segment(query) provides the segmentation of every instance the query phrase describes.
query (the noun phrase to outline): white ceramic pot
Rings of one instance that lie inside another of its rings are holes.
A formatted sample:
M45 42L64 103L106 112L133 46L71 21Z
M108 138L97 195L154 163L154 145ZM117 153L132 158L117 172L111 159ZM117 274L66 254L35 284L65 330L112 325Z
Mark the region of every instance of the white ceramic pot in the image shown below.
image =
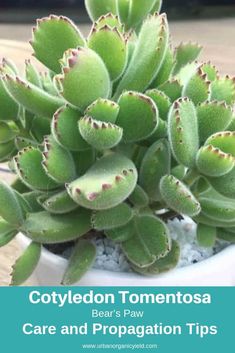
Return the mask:
M156 276L146 277L133 273L117 273L108 271L91 269L76 285L83 286L169 286L235 286L235 245L230 246L218 254L208 259L196 264L182 268L176 269L166 273ZM40 261L35 272L35 284L42 286L59 286L67 264L67 260L59 256L53 254L47 250L43 248ZM17 237L22 248L28 247L30 240L20 233Z

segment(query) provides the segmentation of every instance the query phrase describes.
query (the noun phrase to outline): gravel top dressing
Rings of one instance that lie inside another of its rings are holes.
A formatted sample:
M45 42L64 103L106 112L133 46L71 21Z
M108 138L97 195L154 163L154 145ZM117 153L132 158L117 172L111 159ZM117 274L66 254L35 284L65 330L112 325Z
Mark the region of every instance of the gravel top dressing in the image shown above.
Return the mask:
M229 243L221 241L217 242L215 247L211 248L203 248L198 245L196 235L196 224L188 217L183 217L185 218L180 220L176 218L174 220L168 221L167 225L169 229L172 239L177 240L180 245L181 251L180 259L178 264L178 268L187 266L204 260L219 252L229 245ZM95 244L97 249L97 255L94 263L93 268L117 272L130 272L131 268L122 251L120 245L115 243L107 238L98 236L94 239L94 235L91 239ZM68 259L71 254L72 248L70 245L62 254L62 256Z

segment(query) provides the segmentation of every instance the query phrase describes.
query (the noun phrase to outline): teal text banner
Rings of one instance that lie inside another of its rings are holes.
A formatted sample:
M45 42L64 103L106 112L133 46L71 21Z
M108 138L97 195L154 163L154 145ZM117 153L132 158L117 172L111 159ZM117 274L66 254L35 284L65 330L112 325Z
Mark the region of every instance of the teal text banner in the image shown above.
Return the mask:
M169 353L173 352L188 353L220 353L224 351L233 352L235 329L235 287L219 288L189 288L181 287L177 288L147 287L140 288L82 287L30 287L12 288L2 287L0 291L0 343L1 351L9 353L22 352L26 353L49 352L104 353L121 352L150 352Z

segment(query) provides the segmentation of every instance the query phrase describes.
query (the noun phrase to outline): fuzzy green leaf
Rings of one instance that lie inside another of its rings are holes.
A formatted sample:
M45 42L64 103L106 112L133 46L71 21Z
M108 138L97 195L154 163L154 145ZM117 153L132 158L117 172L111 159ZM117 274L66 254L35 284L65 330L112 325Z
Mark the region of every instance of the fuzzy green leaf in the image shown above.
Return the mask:
M91 116L93 119L105 122L108 122L115 123L119 112L119 108L118 104L112 101L105 99L103 99L99 98L99 99L92 103L85 111L85 115Z
M116 90L115 99L117 99L124 90L134 90L142 92L146 89L156 76L160 68L165 56L167 44L168 44L169 34L167 21L165 15L160 15L156 14L151 16L143 23L134 52L132 56L131 61Z
M234 235L235 231L235 227L229 227L229 232L233 233Z
M126 33L125 34L125 38L127 42L128 51L127 66L128 67L130 62L131 62L132 57L136 47L137 41L137 37L138 39L136 32L130 31ZM115 81L113 88L114 92L119 83L120 79L117 81Z
M209 179L210 182L214 189L221 194L229 198L231 198L235 199L235 166L230 172L223 176L219 177L214 177Z
M0 102L1 100L0 109L0 120L16 120L18 115L19 106L18 105L9 94L5 86L4 81L2 77L0 77Z
M133 148L133 145L131 144L127 145L122 145L122 147L121 152L127 155L129 159L130 158L133 159L134 162L138 170L139 170L140 167L143 159L147 151L148 147L138 145ZM125 151L125 147L129 147L129 151L127 148Z
M166 175L161 179L160 184L160 190L163 200L167 203L168 207L181 214L187 215L191 217L196 215L200 213L201 209L200 204L198 201L187 187L187 186L177 179L171 175Z
M233 116L233 118L230 124L227 128L227 130L231 131L235 131L235 116Z
M17 286L23 283L28 279L35 269L40 259L41 251L41 245L37 243L33 242L31 242L31 243L26 249L23 254L19 257L14 265L13 264L12 271L12 278L11 285L13 286Z
M96 120L88 116L86 116L79 120L79 130L81 134L85 141L98 150L103 150L110 149L117 145L121 141L123 133L123 129L116 125L111 123L108 123Z
M199 128L199 133L200 141L204 142L208 137L217 132L225 130L231 122L233 117L233 113L231 107L227 106L224 102L220 103L215 101L211 102L206 102L202 104L197 107L197 112Z
M88 41L88 47L95 51L103 60L108 70L110 77L111 81L117 80L122 74L126 66L127 62L127 44L123 36L117 28L112 28L107 25L97 30L94 26L93 30L89 36Z
M14 159L14 165L18 176L30 189L45 190L55 189L59 185L49 177L46 173L42 165L43 157L42 153L37 149L32 147L28 147L18 153L18 154Z
M127 23L129 12L130 4L130 0L118 0L117 2L117 6L118 14L122 23Z
M227 222L232 223L230 222L235 222L235 205L234 201L219 194L214 191L208 191L207 193L203 193L200 197L199 195L199 201L201 205L202 211L202 212L205 216L218 221Z
M218 78L214 81L212 82L211 87L211 98L212 100L225 101L226 103L230 105L234 103L235 103L235 79L227 76L224 78Z
M145 155L141 164L139 176L139 183L147 193L150 199L157 201L157 200L161 199L159 188L159 182L162 177L170 172L171 159L170 152L170 148L168 142L165 140L160 140L153 144L147 151Z
M84 175L89 168L95 163L96 157L96 151L93 149L89 149L85 151L81 151L74 153L73 152L73 156L74 162L76 167L77 175L80 176Z
M106 14L110 12L115 15L117 11L116 4L116 0L98 0L100 1L94 0L85 0L85 5L88 13L92 21L96 21L99 17Z
M47 244L61 243L76 239L82 236L88 232L91 228L91 224L90 220L91 216L90 211L80 208L77 210L67 214L57 215L53 215L45 211L34 213L28 213L25 221L20 230L33 240L40 243Z
M201 65L201 69L203 73L207 75L208 78L211 82L216 80L218 77L218 71L214 65L213 65L209 62L207 63L205 63Z
M162 120L166 121L168 117L168 114L171 104L170 98L163 92L156 89L152 89L145 92L145 94L153 100L157 107L159 112L159 116Z
M95 28L97 30L103 28L104 26L108 26L113 29L115 28L118 29L119 32L122 33L124 32L124 26L120 21L119 17L111 12L109 12L99 17L98 20L93 23L93 26L91 30L92 30Z
M82 137L78 129L78 122L81 117L81 115L79 111L68 106L65 106L61 108L54 114L51 125L51 129L54 139L62 146L72 151L81 151L89 149L89 145L87 143Z
M42 88L42 84L41 77L35 66L32 64L30 60L26 60L25 63L25 76L27 81L31 83L40 88Z
M3 75L9 73L7 74L12 74L16 75L18 74L18 70L14 62L8 58L2 58L2 62L0 67L0 71Z
M51 70L57 73L61 72L60 71L60 66L59 61L62 57L65 51L70 48L74 48L85 45L85 41L80 32L72 21L67 18L68 17L51 15L51 16L37 20L37 26L33 30L33 39L31 42L36 58L40 61Z
M14 141L8 141L10 142L2 143L0 145L0 162L3 162L8 160L13 156L16 151L16 150L15 146Z
M193 167L195 164L196 155L199 148L199 144L198 127L196 111L194 104L187 98L179 99L179 100L175 102L169 114L168 125L168 130L170 143L173 154L176 160L181 164L187 167Z
M108 230L105 231L105 235L110 239L115 242L120 243L124 242L132 238L135 234L136 233L134 221L132 219L132 221L121 227L116 228Z
M208 180L205 177L201 176L193 183L192 188L193 193L198 194L200 194L206 191L211 188L211 185L210 185Z
M38 196L36 198L37 203L39 204L41 208L40 211L43 211L44 210L42 206L45 201L50 197L55 195L56 191L41 192L35 191L38 192Z
M43 117L47 117L51 118L56 110L63 104L63 100L57 97L51 95L34 85L29 83L27 83L18 77L14 78L12 76L6 75L4 78L4 82L7 89L16 102L20 104L32 113Z
M14 190L14 192L16 196L20 206L23 214L24 215L24 219L27 213L32 211L31 206L23 195L18 192L19 191Z
M50 72L40 72L41 83L44 90L50 94L58 96L58 91L56 87L54 81L53 83L53 78Z
M222 229L218 228L217 231L217 238L220 240L226 241L230 243L235 243L235 234L232 232L230 232L230 228L228 229Z
M234 158L235 156L235 131L223 131L218 133L217 133L209 137L205 143L208 145L209 144L210 144L215 147L221 149L224 153L229 154L231 154Z
M110 78L106 66L100 57L93 50L86 48L79 48L77 49L72 49L65 52L63 59L61 62L63 74L55 77L59 84L61 95L70 103L77 107L82 111L95 100L98 98L108 98L110 91Z
M70 285L74 284L79 281L82 277L89 269L92 265L95 259L96 255L96 250L95 245L90 242L86 240L79 240L75 246L73 250L73 252L70 258L69 263L62 280L62 284L65 285Z
M130 195L129 200L134 206L138 208L141 207L146 207L149 203L149 198L148 196L142 187L138 185L137 184L132 194Z
M156 130L158 123L158 112L157 108L152 99L142 94L136 92L128 91L122 94L118 102L120 109L116 122L119 126L123 128L123 140L128 143L142 140L148 137Z
M181 69L183 67L189 63L197 59L202 49L203 48L196 43L192 43L190 42L188 43L181 43L176 49L176 64L174 68L174 74L177 74Z
M32 121L32 123L30 129L30 135L37 141L41 143L43 142L45 136L49 134L50 134L50 128L51 120L48 118L35 116Z
M107 209L114 207L125 200L132 192L136 186L137 178L137 172L135 166L132 161L121 155L112 153L99 159L84 175L67 186L68 192L75 202L84 207L96 210Z
M43 210L42 206L41 206L37 200L41 195L46 195L40 191L29 191L31 192L26 192L22 194L22 195L24 199L27 203L28 204L31 211L32 212L38 212ZM48 195L48 193L45 194Z
M155 4L156 0L146 0L143 2L138 1L140 0L132 0L131 2L130 0L129 11L126 25L128 29L129 28L133 28L137 27L140 23L142 23L144 19L149 13L152 9Z
M158 87L158 89L164 93L165 93L166 97L167 95L171 101L172 102L173 102L179 98L181 97L182 90L183 88L180 82L176 79L172 79L167 81Z
M213 247L215 243L217 234L216 229L216 228L202 224L198 224L197 229L197 240L200 246L205 247Z
M7 223L4 219L0 218L0 247L4 246L12 240L15 236L17 234L18 230L14 229L14 228L11 224Z
M20 204L15 191L9 186L4 182L2 181L0 184L0 216L6 221L11 224L15 226L17 226L21 225L24 220L24 215Z
M22 194L23 193L29 192L29 188L18 178L14 178L16 179L11 183L11 188L15 190L16 191L17 191Z
M50 135L44 139L44 145L43 160L42 164L48 176L54 180L58 183L62 184L66 182L70 182L72 180L76 177L76 173L75 166L71 153L66 149L58 144Z
M158 73L157 74L156 78L154 80L151 84L151 87L158 87L163 84L170 79L173 69L175 62L174 54L171 46L170 45L167 49L164 60Z
M159 259L150 266L145 268L140 268L136 266L132 266L135 271L144 275L156 275L170 270L176 267L178 263L180 256L180 247L178 243L174 240L172 240L171 249L166 256L163 257Z
M187 85L189 81L196 73L200 66L200 64L199 63L194 61L194 62L189 63L185 66L181 68L181 69L174 78L183 86Z
M0 121L0 144L9 142L9 141L13 140L17 133L16 129L14 129L11 125L4 121Z
M203 224L214 227L228 228L229 230L235 227L235 221L229 222L222 221L217 219L213 219L206 216L205 214L201 213L198 216L194 217L195 222Z
M135 227L136 231L135 235L128 240L121 244L123 252L124 252L130 262L139 267L144 268L149 266L155 262L158 259L162 257L168 253L170 249L169 238L169 232L167 227L161 220L154 216L150 215L143 215L135 218Z
M37 147L35 148L39 147L39 144L33 140L31 139L26 138L19 136L18 135L15 139L15 145L18 151L19 151L30 146L33 147Z
M66 191L62 191L60 192L55 194L48 198L43 202L42 203L43 208L47 211L53 214L62 214L70 212L78 208L78 205L71 199Z
M203 74L203 73L200 67L193 77L192 77L184 87L183 92L182 91L183 96L186 96L192 100L195 105L202 103L208 100L211 96L211 83L208 79L206 74ZM213 97L213 99L217 99L215 98Z
M235 159L231 154L223 153L219 148L215 148L211 145L207 145L202 147L199 151L197 155L197 167L202 174L213 177L217 177L222 176L228 173L232 170L235 165Z
M159 118L158 120L158 124L157 128L151 136L146 139L148 145L151 145L160 139L165 138L167 137L168 129L167 122Z
M171 170L171 174L175 177L180 180L183 180L186 175L187 169L187 168L182 165L178 165L174 167Z
M151 11L152 14L156 12L160 12L162 5L162 0L155 0L154 6L153 7Z
M133 217L133 213L132 208L130 208L126 203L122 203L117 206L113 208L107 210L97 211L93 213L92 220L92 224L95 229L100 231L104 230L108 230L119 227L123 226L129 222Z

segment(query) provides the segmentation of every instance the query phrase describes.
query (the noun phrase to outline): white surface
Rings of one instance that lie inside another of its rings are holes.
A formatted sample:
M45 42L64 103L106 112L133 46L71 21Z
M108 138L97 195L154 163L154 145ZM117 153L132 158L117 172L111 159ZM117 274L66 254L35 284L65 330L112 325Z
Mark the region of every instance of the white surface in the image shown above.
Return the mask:
M202 262L186 267L173 270L164 274L152 277L144 277L134 273L118 273L100 270L92 270L87 273L77 285L78 286L231 286L235 285L235 245L232 245L219 253ZM51 253L45 249L43 249L41 259L34 276L38 279L36 284L43 286L52 286L59 285L65 269L67 265L67 260ZM17 237L23 249L29 244L30 240L20 233Z

